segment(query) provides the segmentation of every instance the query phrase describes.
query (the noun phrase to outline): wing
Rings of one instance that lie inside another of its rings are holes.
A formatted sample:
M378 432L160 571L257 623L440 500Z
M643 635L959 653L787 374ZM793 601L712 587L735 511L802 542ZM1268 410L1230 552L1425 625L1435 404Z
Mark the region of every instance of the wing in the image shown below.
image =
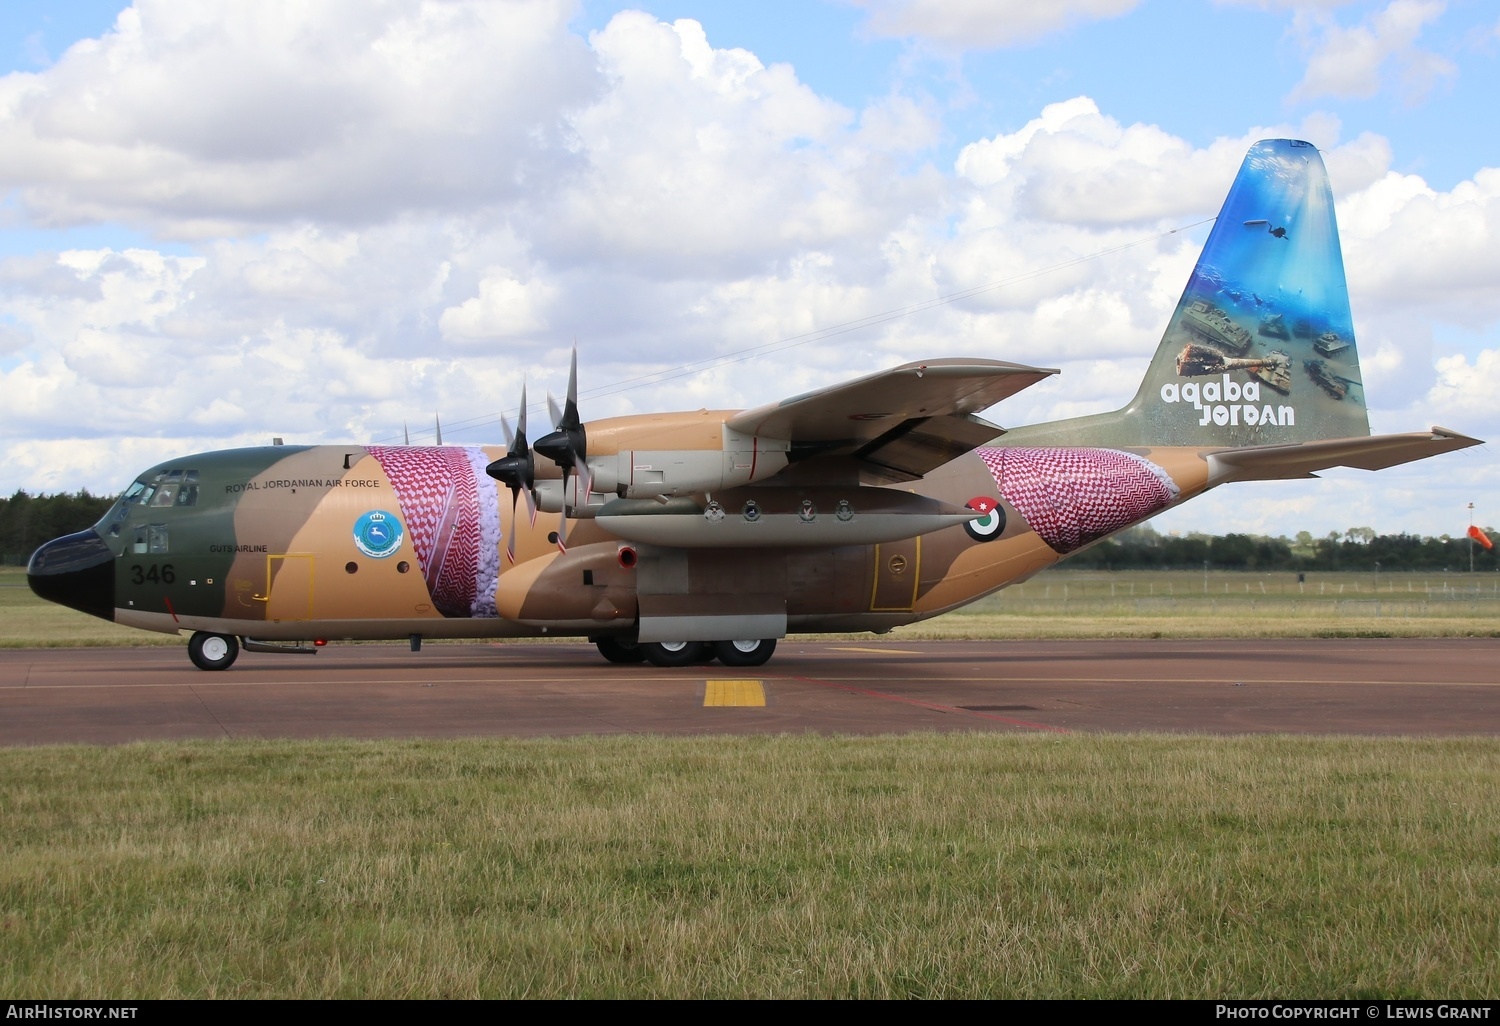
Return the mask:
M851 456L876 473L895 481L915 479L1003 433L1003 429L973 415L1058 371L997 361L976 359L943 359L909 364L739 413L727 421L727 426L740 433L789 440L800 455Z

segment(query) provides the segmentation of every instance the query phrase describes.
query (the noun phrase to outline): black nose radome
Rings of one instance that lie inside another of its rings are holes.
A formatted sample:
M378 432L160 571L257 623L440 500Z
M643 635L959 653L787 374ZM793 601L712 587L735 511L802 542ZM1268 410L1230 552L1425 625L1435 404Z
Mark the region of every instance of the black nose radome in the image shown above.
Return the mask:
M91 529L50 540L36 550L29 561L27 572L30 588L41 598L109 620L114 619L114 556L103 540Z

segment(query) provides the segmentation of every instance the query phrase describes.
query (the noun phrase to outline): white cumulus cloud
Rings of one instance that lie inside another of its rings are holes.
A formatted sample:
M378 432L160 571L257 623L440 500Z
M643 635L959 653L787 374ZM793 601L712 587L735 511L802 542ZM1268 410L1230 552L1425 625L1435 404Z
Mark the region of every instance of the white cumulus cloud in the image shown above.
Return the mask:
M868 30L877 35L928 40L944 48L957 50L994 48L1027 43L1080 22L1116 17L1135 8L1141 0L1057 0L1041 3L1024 0L849 0L869 11Z
M573 160L562 114L591 99L601 82L584 42L566 31L573 4L560 0L392 0L309 4L237 3L232 0L137 0L101 38L77 43L46 71L0 77L0 188L18 188L32 217L54 225L94 220L150 221L157 229L201 237L241 226L301 217L364 223L402 209L463 207L529 192L568 173Z
M1296 20L1302 32L1314 42L1305 75L1292 91L1292 100L1309 100L1321 97L1367 98L1375 95L1383 86L1388 65L1395 65L1400 93L1412 102L1419 101L1439 82L1458 73L1453 61L1415 45L1424 27L1444 13L1446 5L1442 0L1393 0L1385 8L1358 26L1342 27L1329 13L1300 11Z

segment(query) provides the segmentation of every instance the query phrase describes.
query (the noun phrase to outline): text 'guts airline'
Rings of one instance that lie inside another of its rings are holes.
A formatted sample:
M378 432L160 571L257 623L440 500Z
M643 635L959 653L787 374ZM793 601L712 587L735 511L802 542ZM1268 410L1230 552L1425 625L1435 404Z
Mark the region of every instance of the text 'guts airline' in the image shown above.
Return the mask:
M1371 437L1330 189L1319 152L1305 141L1270 140L1250 149L1136 396L1120 411L1004 431L975 415L1056 371L984 359L940 359L902 366L757 409L632 416L582 424L576 405L576 364L555 430L527 445L524 414L508 446L332 446L248 448L183 457L142 473L95 528L46 543L31 558L28 581L37 595L119 623L166 633L191 632L189 655L203 670L226 669L241 649L308 651L306 640L394 639L586 635L613 662L762 664L788 632L884 631L943 613L1030 576L1084 547L1224 482L1305 477L1334 465L1376 470L1479 443L1448 430Z

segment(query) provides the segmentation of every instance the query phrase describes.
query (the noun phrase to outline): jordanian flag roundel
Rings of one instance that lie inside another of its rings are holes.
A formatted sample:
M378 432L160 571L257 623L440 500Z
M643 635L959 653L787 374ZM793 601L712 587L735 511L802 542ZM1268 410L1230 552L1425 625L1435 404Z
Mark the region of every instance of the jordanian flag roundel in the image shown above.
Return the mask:
M963 527L971 537L978 541L987 541L999 536L1003 532L1005 525L1005 514L997 499L981 496L972 499L966 504L967 508L984 513L985 516L966 522Z

